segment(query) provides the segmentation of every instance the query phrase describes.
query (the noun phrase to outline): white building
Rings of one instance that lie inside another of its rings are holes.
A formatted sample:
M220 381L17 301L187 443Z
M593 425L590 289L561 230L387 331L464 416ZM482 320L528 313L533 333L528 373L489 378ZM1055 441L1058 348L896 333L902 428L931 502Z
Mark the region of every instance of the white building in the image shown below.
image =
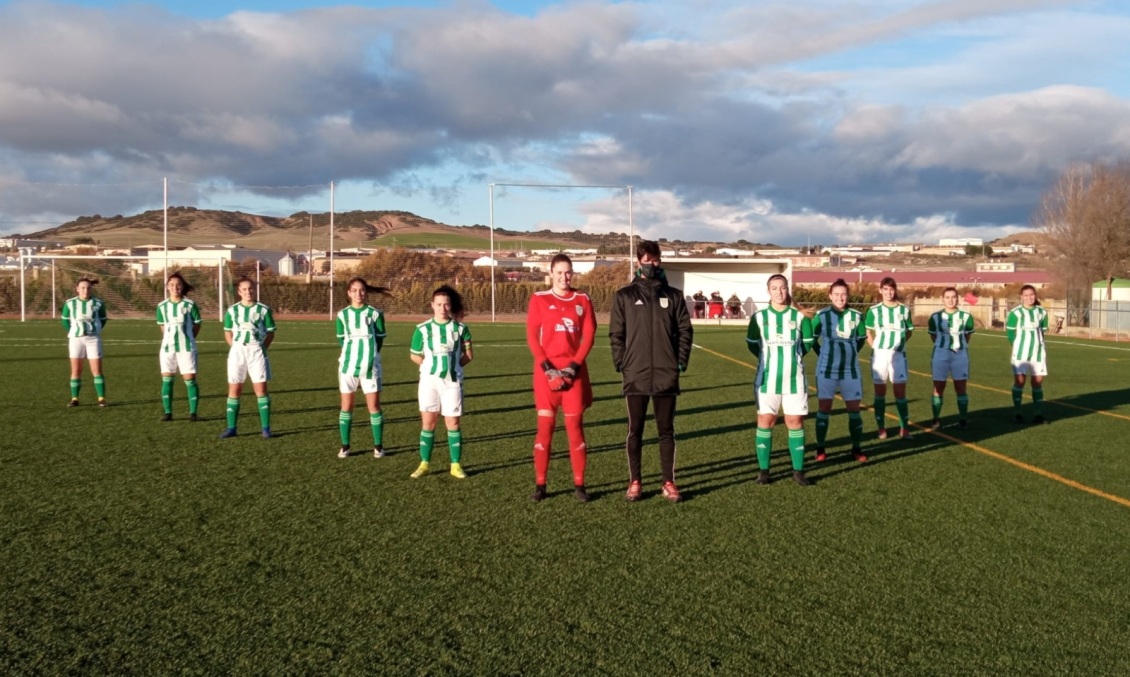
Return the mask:
M169 250L166 255L165 250L149 250L147 270L152 274L165 273L166 267L171 270L189 267L216 267L222 262L232 262L239 263L252 260L259 260L281 275L289 274L293 275L295 267L293 257L286 251L247 249L233 245L193 245L183 249ZM283 273L284 268L289 269L290 273Z

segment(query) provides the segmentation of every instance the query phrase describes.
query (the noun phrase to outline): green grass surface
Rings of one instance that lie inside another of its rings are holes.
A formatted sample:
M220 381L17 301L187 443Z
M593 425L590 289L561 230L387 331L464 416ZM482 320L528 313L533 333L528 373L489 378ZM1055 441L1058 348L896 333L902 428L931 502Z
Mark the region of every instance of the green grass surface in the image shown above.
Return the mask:
M284 323L272 352L275 440L261 440L250 392L244 398L239 438L222 440L226 349L216 321L206 323L200 352L201 423L188 423L183 385L177 382L176 421L161 424L155 329L150 322L111 321L106 332L109 409L95 408L88 374L81 407L68 410L66 342L56 322L0 322L3 434L0 443L0 668L5 674L340 673L427 674L1130 674L1130 464L1124 439L1130 431L1126 347L1060 339L1052 346L1047 427L1012 424L1006 342L1000 335L978 334L973 349L972 424L880 443L866 414L868 464L853 463L842 406L832 416L828 462L809 468L816 485L805 490L790 481L783 427L775 431L774 484L754 485L752 370L742 328L699 328L677 415L679 483L688 500L672 506L659 497L658 459L652 423L645 434L645 501L625 503L624 407L603 335L590 359L597 401L587 417L590 505L573 501L563 430L557 434L548 501L531 505L533 417L529 360L521 326L474 324L476 360L466 370L465 481L440 473L413 481L418 430L415 368L406 356L411 324L392 324L384 353L387 458L337 458L335 347L330 323ZM912 418L929 420L928 342L921 336L910 342ZM353 448L365 449L369 436L359 407ZM1105 493L1106 498L1036 473L1036 468ZM447 469L441 431L432 466ZM956 419L952 391L947 400L946 424Z
M366 242L367 246L431 247L489 251L490 245L489 235L480 236L450 233L430 232L409 232L390 233ZM537 239L513 239L495 237L495 249L503 251L559 248L563 250L569 248L576 248L580 246L576 243L560 242Z

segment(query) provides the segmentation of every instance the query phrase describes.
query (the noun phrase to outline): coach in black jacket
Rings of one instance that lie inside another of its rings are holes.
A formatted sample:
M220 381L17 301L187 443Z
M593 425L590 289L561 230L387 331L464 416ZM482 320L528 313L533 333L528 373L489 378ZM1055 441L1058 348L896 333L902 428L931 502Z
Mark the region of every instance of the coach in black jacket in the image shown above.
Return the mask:
M659 438L660 458L663 481L662 495L675 503L682 499L674 482L675 447L674 418L680 375L688 365L693 339L693 329L682 291L670 286L660 265L660 248L656 242L642 241L637 252L639 268L632 283L618 290L614 296L609 331L614 366L621 374L628 415L628 433L626 445L630 477L626 500L637 501L641 496L641 441L649 398L652 402Z

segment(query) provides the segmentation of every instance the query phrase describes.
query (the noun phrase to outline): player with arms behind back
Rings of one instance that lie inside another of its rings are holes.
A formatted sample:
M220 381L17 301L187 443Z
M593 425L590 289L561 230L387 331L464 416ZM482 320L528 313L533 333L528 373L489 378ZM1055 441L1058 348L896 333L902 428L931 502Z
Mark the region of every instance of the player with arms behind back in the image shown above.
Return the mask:
M433 291L431 306L434 317L416 327L411 342L410 357L420 368L418 396L422 425L420 437L420 465L410 476L417 479L429 473L431 455L434 445L435 429L440 415L444 416L451 464L450 475L463 480L466 476L461 464L462 444L460 421L463 411L463 367L473 359L471 331L461 320L463 313L462 296L451 287L444 285Z
M274 340L276 327L271 309L254 299L254 282L244 276L237 282L237 292L241 300L227 309L223 320L225 339L230 346L227 366L228 392L226 407L227 428L219 438L228 438L236 436L243 382L250 377L256 395L262 430L262 437L268 439L272 436L270 426L270 400L267 390L267 381L272 377L266 351Z
M779 273L768 278L769 305L751 315L747 331L747 349L759 359L754 385L758 412L755 445L759 471L757 484L770 484L771 434L779 413L783 413L788 435L788 444L795 482L802 486L812 485L804 473L805 444L803 423L808 411L808 393L803 358L813 344L812 321L793 306L787 278Z
M105 382L102 370L102 349L101 332L108 320L105 303L100 299L92 296L92 287L97 284L98 280L82 277L76 285L76 295L64 303L61 314L61 319L68 336L68 348L71 368L70 383L71 398L68 407L78 406L84 359L89 362L99 406L106 407Z
M908 370L905 348L906 343L912 335L913 325L909 308L900 302L896 281L891 277L884 277L880 284L881 302L871 307L867 312L865 319L868 342L872 349L872 372L874 392L874 413L878 428L878 439L887 439L885 414L887 385L888 380L893 383L900 428L900 436L908 440L911 436L909 428L909 403L906 397Z
M842 279L838 279L830 285L829 294L831 305L819 311L814 321L814 349L818 356L816 369L818 405L815 426L817 442L816 461L821 462L826 459L825 444L833 400L838 389L844 401L848 416L848 426L852 444L852 456L861 463L868 460L861 450L863 423L860 408L863 392L862 377L858 353L867 340L861 312L847 307L850 286Z
M551 290L536 292L529 302L526 328L528 345L534 359L533 392L537 416L537 431L534 448L535 489L529 498L535 502L545 500L547 493L547 477L558 408L562 409L568 438L575 498L582 503L590 500L584 485L587 450L583 427L583 414L592 403L592 388L585 361L594 343L596 323L591 302L586 294L575 291L571 285L573 274L571 259L566 254L557 254L550 262Z
M967 385L970 369L968 346L974 331L974 322L971 314L958 309L958 293L956 288L948 287L943 292L944 308L932 314L928 322L928 332L933 342L932 365L933 392L932 399L933 422L930 429L937 430L941 428L940 417L947 378L953 379L959 413L959 426L967 426L969 398L967 392Z
M156 319L161 328L162 336L159 359L162 376L162 402L164 410L162 421L172 421L172 402L174 375L179 370L185 382L189 403L190 421L197 421L199 390L196 380L197 360L196 338L201 330L201 317L198 306L187 296L194 288L176 271L168 277L166 287L168 298L157 305Z
M1014 375L1012 398L1015 412L1014 416L1016 423L1023 423L1022 406L1024 388L1027 377L1031 375L1031 394L1035 412L1032 423L1044 423L1043 408L1044 395L1042 385L1047 373L1047 359L1045 337L1048 327L1048 314L1040 303L1033 285L1024 285L1021 290L1021 305L1009 311L1006 323L1006 333L1011 345L1011 364Z
M337 456L343 459L351 455L351 431L355 392L359 387L364 393L369 412L370 426L374 442L374 458L384 457L383 440L383 414L380 403L382 380L381 350L386 336L384 313L367 303L368 293L381 292L383 288L370 286L363 278L354 277L347 284L347 293L351 304L340 311L336 318L336 334L341 350L338 362L338 375L340 396L339 430L342 445Z

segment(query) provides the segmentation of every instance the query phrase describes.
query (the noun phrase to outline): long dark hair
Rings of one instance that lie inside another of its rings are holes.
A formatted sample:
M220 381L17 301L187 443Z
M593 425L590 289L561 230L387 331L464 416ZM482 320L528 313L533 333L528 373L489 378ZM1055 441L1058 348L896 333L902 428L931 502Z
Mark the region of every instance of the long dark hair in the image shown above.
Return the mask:
M434 290L431 297L433 301L438 296L447 296L449 300L452 318L461 321L465 312L462 297L459 292L449 285L445 284Z
M76 282L76 290L78 285L83 282L86 282L92 287L100 283L97 278L92 278L85 276L81 278Z
M1036 298L1033 305L1037 306L1041 306L1036 290L1034 286L1030 284L1026 284L1021 287L1021 294L1026 290L1031 290Z
M837 278L829 287L829 295L836 287L844 287L850 294L850 287L848 283L842 278Z
M360 283L365 288L368 293L374 293L387 294L387 288L378 286L371 285L363 278L358 276L352 278L346 283L346 292L356 283Z
M181 283L182 290L181 291L181 296L187 296L195 288L186 281L179 271L170 274L166 280L166 288L168 283L174 279L178 279Z

